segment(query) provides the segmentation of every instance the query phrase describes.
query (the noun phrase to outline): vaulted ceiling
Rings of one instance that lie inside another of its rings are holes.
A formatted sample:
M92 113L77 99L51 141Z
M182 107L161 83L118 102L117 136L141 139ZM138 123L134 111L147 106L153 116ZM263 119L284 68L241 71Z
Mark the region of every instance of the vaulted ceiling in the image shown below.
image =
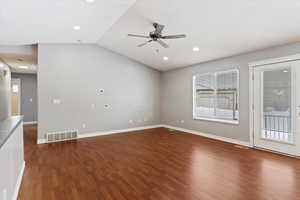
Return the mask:
M92 0L0 0L0 25L1 29L0 34L0 44L23 44L46 43L77 43L79 39L83 43L96 43L105 31L106 32L128 9L128 8L134 4L136 0L96 0L92 3L88 3ZM74 31L73 26L79 26L80 30Z
M97 43L101 46L157 69L163 71L229 56L294 42L300 41L300 13L300 4L298 0L273 1L269 0L229 0L225 1L213 0L191 0L187 1L179 0L103 0L28 0L24 1L12 0L1 0L0 13L0 45L9 45L45 43ZM169 44L170 48L163 48L157 43L150 43L140 49L137 45L143 43L147 39L127 37L127 33L146 35L153 31L152 22L157 22L165 25L164 34L186 34L188 38L164 41ZM195 46L199 51L192 51ZM162 58L169 57L168 61ZM87 1L94 1L92 4Z
M284 44L300 41L300 0L294 0L275 1L269 0L228 0L224 1L216 0L191 0L187 1L179 0L139 0L103 35L97 44L131 58L162 71L190 65L229 56L271 47ZM151 31L153 31L152 22L158 22L165 25L164 34L172 34L183 33L187 35L187 39L165 40L170 47L166 49L161 47L158 43L150 43L140 49L137 45L146 41L148 39L127 37L126 34L130 33L147 35ZM194 52L193 47L198 47L200 51ZM167 61L162 58L166 56L169 58Z

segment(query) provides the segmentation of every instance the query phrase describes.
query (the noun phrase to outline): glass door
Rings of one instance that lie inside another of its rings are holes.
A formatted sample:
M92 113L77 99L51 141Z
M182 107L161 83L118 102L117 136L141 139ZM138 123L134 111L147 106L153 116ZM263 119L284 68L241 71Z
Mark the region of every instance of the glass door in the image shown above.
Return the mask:
M300 110L299 95L300 91L296 91L300 88L299 73L300 66L299 61L289 62L276 64L272 64L254 68L254 146L279 152L293 155L300 156L299 139L298 133L299 127L299 114Z

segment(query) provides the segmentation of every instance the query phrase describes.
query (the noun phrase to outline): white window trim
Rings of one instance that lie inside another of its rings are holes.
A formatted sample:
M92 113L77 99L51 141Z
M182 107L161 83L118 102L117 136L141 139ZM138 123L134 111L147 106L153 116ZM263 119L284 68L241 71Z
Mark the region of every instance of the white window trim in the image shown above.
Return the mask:
M217 119L211 118L199 117L193 116L193 119L196 120L208 121L221 123L230 124L238 125L239 124L239 120L233 120Z
M213 74L230 72L232 71L236 71L237 73L237 85L239 104L240 102L240 77L239 68L235 68L226 70L210 72L204 73L200 73L194 74L192 79L193 99L192 97L193 103L193 112L192 110L194 120L199 120L215 122L229 124L238 125L240 120L240 105L238 111L238 116L239 116L238 120L231 120L214 118L202 117L197 117L195 111L196 103L195 98L196 100L195 84L195 80L197 75L204 75L213 73Z

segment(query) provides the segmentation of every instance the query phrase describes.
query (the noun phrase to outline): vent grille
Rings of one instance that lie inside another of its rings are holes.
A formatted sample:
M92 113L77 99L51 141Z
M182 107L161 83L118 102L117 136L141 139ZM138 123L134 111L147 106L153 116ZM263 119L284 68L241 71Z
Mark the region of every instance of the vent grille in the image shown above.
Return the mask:
M67 131L57 132L47 133L47 143L59 142L60 141L74 140L78 138L78 131L76 130L71 130Z

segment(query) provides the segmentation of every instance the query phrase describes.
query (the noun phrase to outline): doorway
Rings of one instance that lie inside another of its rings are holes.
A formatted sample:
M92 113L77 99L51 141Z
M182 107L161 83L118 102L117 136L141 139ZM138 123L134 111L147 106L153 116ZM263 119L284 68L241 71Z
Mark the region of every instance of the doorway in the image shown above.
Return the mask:
M11 82L11 112L12 116L21 115L21 80L19 79L12 79Z
M252 88L253 107L252 112L253 125L252 123L253 130L253 145L256 147L295 156L300 156L300 139L299 135L300 123L300 61L289 61L285 62L280 62L267 64L253 67L252 70L253 77Z

